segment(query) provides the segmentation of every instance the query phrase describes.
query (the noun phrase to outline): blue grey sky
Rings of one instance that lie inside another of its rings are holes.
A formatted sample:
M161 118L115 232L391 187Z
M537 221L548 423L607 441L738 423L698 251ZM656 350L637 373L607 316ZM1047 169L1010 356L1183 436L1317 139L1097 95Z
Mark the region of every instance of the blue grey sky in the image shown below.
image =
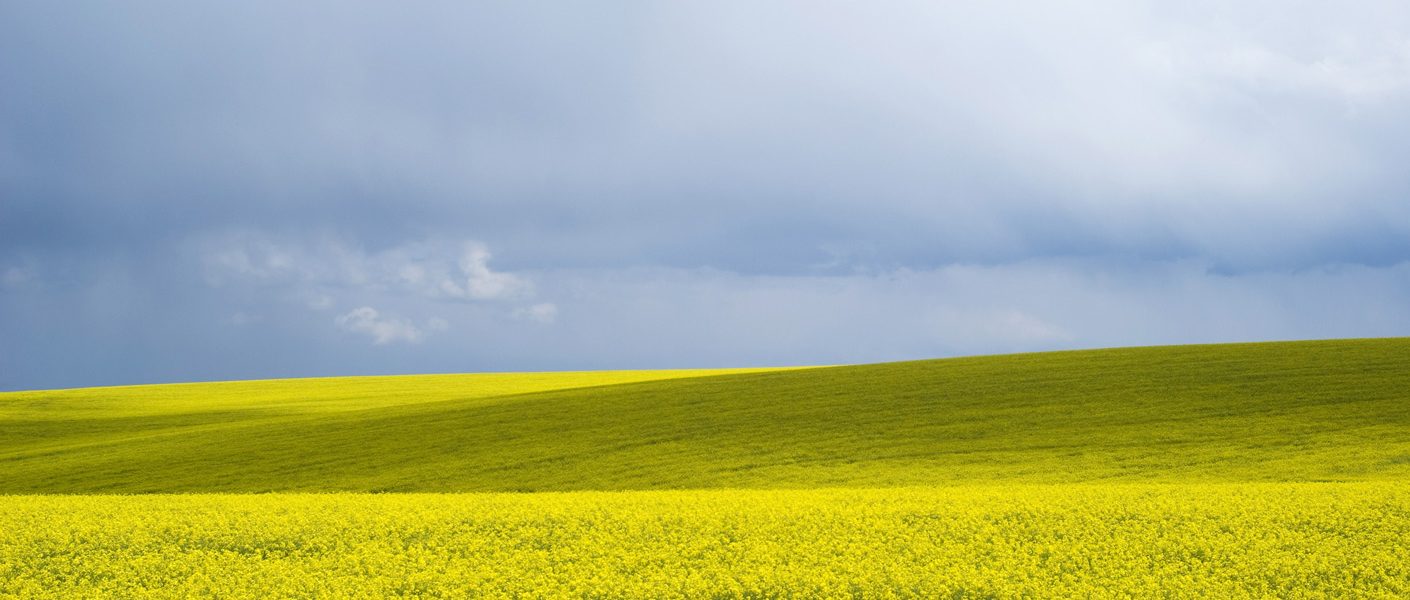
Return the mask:
M0 389L274 377L433 372L827 364L1101 346L1410 335L1410 4L1402 2L560 2L0 2Z

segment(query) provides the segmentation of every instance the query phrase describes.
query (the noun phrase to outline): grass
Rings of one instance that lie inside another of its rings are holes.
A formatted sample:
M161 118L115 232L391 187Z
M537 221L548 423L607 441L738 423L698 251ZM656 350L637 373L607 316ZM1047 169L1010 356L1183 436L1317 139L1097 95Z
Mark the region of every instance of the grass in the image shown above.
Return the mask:
M569 373L288 380L9 393L0 395L0 494L319 491L378 492L531 491L925 486L970 483L1345 481L1405 479L1410 472L1410 339L1160 347L997 356L795 370Z
M1410 592L1410 440L1410 338L1110 349L799 369L451 375L233 382L0 393L0 569L0 597L653 597L677 595L727 597L1403 597Z

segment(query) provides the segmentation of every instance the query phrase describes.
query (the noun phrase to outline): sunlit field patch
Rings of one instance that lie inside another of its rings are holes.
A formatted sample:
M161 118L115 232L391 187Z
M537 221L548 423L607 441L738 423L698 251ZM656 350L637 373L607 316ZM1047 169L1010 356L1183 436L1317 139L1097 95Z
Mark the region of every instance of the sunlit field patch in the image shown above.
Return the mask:
M986 486L939 489L551 493L538 494L27 496L0 501L0 592L14 598L145 597L663 597L1218 597L1406 597L1410 583L1410 485L1361 483L1357 484L1287 484Z

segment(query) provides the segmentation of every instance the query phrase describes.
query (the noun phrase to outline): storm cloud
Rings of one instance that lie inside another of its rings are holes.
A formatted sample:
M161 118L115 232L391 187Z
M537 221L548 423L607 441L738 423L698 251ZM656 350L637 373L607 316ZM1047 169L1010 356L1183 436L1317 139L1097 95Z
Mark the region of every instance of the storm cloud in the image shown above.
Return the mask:
M850 362L1095 346L1410 334L1410 69L1410 7L1396 2L1052 3L486 3L258 2L0 3L0 389L228 378L505 369L696 367Z

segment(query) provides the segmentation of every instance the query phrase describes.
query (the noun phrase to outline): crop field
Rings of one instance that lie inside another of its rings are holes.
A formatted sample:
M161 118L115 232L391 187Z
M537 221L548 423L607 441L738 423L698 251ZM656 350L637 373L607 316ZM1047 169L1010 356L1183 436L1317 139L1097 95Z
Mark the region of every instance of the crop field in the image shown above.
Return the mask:
M1410 597L1410 593L1410 339L1380 339L1116 349L797 369L450 375L213 383L3 393L0 405L0 598L347 597L1381 597Z
M1214 597L1313 597L1351 593L1392 598L1410 595L1410 485L1328 484L977 486L851 490L580 492L540 494L409 494L114 496L29 496L12 498L0 508L0 548L6 592L21 597L298 597L477 596L566 597L849 597L857 596L986 597L1187 596L1194 592Z

